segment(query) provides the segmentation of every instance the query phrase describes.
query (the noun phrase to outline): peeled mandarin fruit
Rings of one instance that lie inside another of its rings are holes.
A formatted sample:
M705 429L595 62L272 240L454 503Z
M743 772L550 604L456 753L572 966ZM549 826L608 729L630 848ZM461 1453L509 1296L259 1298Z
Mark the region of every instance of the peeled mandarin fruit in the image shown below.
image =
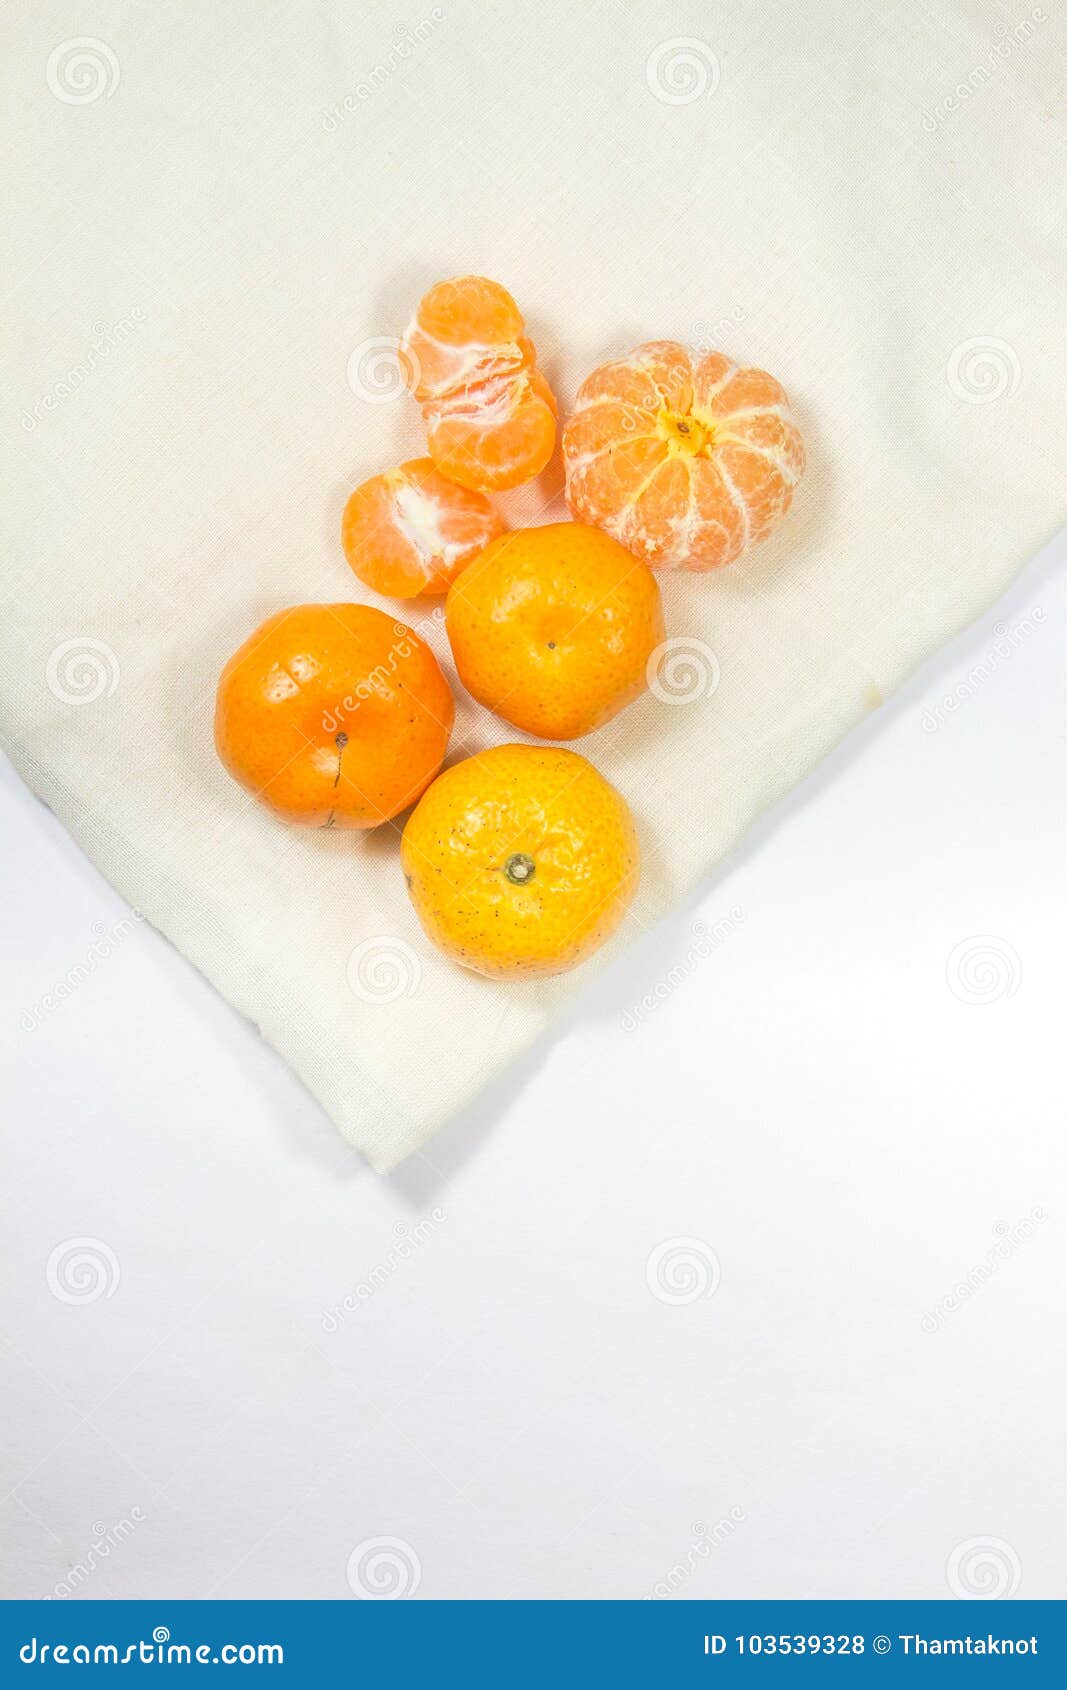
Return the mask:
M445 592L454 578L476 554L504 530L503 519L485 496L447 480L429 458L420 458L367 480L350 495L343 517L342 540L347 560L358 578L378 592L404 598Z
M451 766L430 787L406 823L401 844L401 862L414 907L428 937L453 960L477 972L497 978L557 974L578 965L596 950L618 926L635 894L639 877L639 851L632 815L619 793L581 755L563 748L505 744Z
M586 525L566 522L510 532L493 541L452 584L446 603L446 626L460 679L475 699L521 730L545 739L573 739L602 725L645 689L648 658L665 637L659 588L650 570L604 532Z
M401 344L401 360L426 422L429 454L439 470L452 481L480 492L515 488L542 471L551 456L556 438L556 402L540 370L516 303L506 289L485 277L469 276L436 284L422 299Z
M217 693L214 739L221 761L235 779L285 821L307 827L365 829L385 823L419 797L442 765L454 717L453 695L431 651L410 629L370 606L346 603L298 605L266 620L232 656L222 672Z
M653 568L706 571L734 561L751 544L767 536L785 514L805 465L804 447L783 387L762 369L740 369L721 353L712 352L695 362L684 346L670 341L647 342L625 358L600 367L583 382L563 436L567 505L576 519L598 525Z

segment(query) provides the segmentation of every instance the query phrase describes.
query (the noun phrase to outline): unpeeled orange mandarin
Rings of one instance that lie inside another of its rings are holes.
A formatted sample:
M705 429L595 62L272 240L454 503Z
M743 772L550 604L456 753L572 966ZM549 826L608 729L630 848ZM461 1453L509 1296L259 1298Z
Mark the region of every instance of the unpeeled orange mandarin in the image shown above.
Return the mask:
M429 788L409 818L401 839L401 862L411 899L425 932L450 958L467 968L495 978L554 975L580 964L617 929L636 893L641 859L633 817L621 795L579 754L557 746L511 745L493 747L449 767Z
M766 537L786 513L805 464L804 447L784 390L773 376L759 369L738 367L718 351L695 360L683 345L668 340L642 344L627 357L599 367L583 382L563 435L567 504L577 520L600 526L651 567L706 571L734 561L749 545Z
M367 830L389 820L418 798L442 766L455 713L451 690L429 647L409 628L366 604L304 604L284 610L265 621L232 656L219 677L214 742L228 773L284 821L309 827Z
M429 454L440 471L455 483L481 492L514 488L541 472L551 456L556 438L556 402L540 369L516 302L503 286L484 277L468 276L436 284L422 299L401 343L401 360L426 422Z
M476 700L525 732L547 739L572 739L600 727L645 690L650 658L665 637L660 591L652 572L603 531L588 525L564 522L511 531L491 543L454 582L446 603L446 627L460 679Z
M452 581L489 542L504 532L504 521L487 497L446 479L429 458L419 458L363 482L350 496L343 515L342 540L347 560L358 578L378 592L403 598L446 592Z

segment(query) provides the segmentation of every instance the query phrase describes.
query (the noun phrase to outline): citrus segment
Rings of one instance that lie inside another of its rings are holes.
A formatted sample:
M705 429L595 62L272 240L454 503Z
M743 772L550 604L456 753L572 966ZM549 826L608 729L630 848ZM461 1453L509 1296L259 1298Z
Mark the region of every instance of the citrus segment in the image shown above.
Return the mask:
M437 284L421 301L402 343L402 360L409 373L410 388L423 410L430 456L440 471L457 484L480 492L513 489L542 471L551 456L556 436L556 403L540 369L516 302L503 287L485 277L469 276Z
M359 579L378 592L408 599L421 593L442 594L478 552L505 530L503 520L486 496L450 482L429 458L411 460L365 482L350 495L343 517L342 540L348 562Z

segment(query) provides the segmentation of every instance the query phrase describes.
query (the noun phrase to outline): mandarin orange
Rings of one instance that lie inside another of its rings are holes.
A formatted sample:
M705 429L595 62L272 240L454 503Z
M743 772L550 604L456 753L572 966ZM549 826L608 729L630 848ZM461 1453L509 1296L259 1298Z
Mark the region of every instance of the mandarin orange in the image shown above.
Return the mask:
M556 402L540 369L516 302L503 286L484 277L468 276L436 284L422 299L401 343L401 361L426 422L429 453L440 471L451 480L478 492L512 489L541 472L551 456L556 438Z
M265 621L229 659L218 683L214 738L221 761L235 779L285 821L303 826L366 830L389 820L419 797L442 765L455 711L451 691L431 651L410 629L370 606L343 603L301 605L284 610Z
M403 598L446 592L453 579L480 550L504 531L504 521L486 496L448 481L429 458L419 458L363 482L350 496L343 515L342 540L348 562L359 579L380 593Z
M493 541L452 584L446 603L446 628L461 681L478 701L521 730L545 739L570 740L601 726L644 690L649 657L665 636L659 588L652 573L606 533L584 524L565 522L512 531Z
M401 840L401 861L412 902L428 937L456 962L490 977L553 975L576 966L594 952L617 927L634 897L639 877L639 849L633 819L622 797L584 757L563 748L507 745L489 749L448 768L429 788L409 818Z
M582 384L563 436L567 504L576 519L600 526L653 568L706 571L734 561L749 545L767 536L786 513L805 464L804 448L784 388L762 369L739 368L721 353L711 352L696 361L679 342L661 341L643 344L627 357L599 367Z

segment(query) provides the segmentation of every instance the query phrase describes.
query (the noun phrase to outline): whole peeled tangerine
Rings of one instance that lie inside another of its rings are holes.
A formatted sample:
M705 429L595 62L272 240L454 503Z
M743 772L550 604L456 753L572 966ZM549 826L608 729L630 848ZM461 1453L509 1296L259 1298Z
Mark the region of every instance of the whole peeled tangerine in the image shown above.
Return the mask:
M649 659L665 637L659 586L650 570L607 534L584 524L565 522L510 532L491 542L455 580L446 601L446 626L460 679L477 701L523 731L544 739L570 740L600 727L646 688Z
M563 748L513 744L489 749L448 768L429 788L409 818L402 837L401 860L413 905L428 937L455 962L494 978L553 975L577 966L599 948L619 925L635 894L639 878L639 850L632 815L619 793L581 755Z
M563 437L567 506L576 519L600 526L653 568L707 571L733 562L751 545L768 536L786 514L805 465L805 450L784 389L774 377L757 368L740 368L719 351L696 358L678 342L660 341L641 344L629 356L599 367L582 383Z
M455 712L451 691L431 651L409 628L370 606L345 603L300 605L283 611L264 622L227 662L218 685L214 738L220 759L232 776L284 821L315 828L369 829L389 820L421 796L443 762Z

